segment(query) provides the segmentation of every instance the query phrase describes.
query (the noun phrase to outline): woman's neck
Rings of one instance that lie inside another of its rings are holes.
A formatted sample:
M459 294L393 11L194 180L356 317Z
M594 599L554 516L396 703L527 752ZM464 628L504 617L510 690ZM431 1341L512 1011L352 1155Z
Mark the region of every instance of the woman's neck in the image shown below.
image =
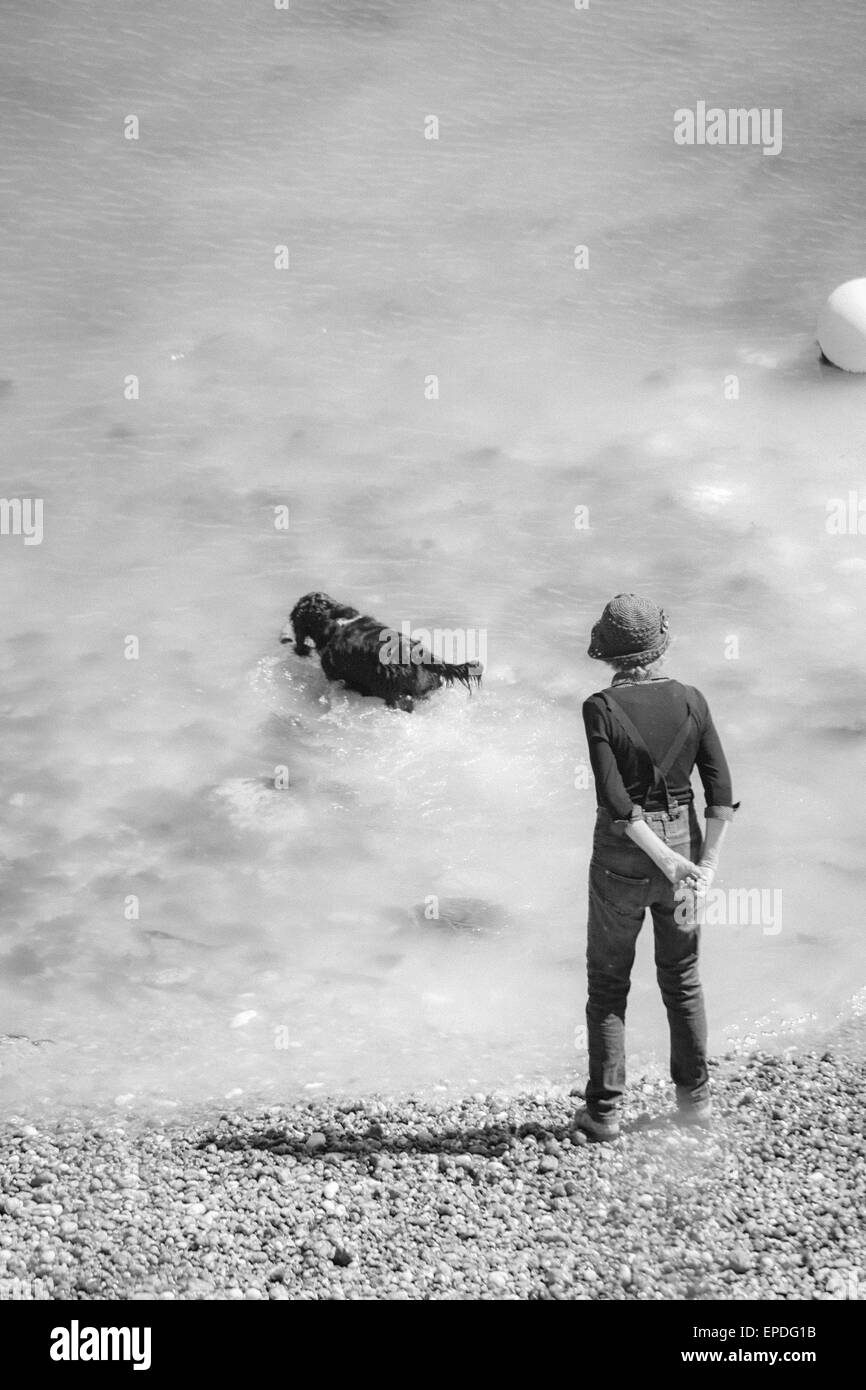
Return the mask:
M649 675L640 677L615 675L611 683L612 687L625 684L641 684L669 680L670 677Z

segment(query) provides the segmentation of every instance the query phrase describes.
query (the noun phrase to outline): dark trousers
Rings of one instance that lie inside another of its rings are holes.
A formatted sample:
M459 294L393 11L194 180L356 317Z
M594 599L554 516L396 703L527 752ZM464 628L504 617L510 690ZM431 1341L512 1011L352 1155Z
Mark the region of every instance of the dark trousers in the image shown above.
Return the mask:
M653 919L657 978L670 1024L670 1068L680 1107L705 1099L708 1092L706 1015L698 972L699 929L680 927L674 917L674 887L642 850L626 837L614 833L607 813L599 811L589 872L589 903L587 949L588 1001L586 1010L590 1077L586 1092L587 1110L595 1119L614 1115L619 1107L625 1085L625 1013L637 938L648 907ZM701 831L692 805L672 816L658 812L645 816L652 829L679 852L696 861L701 849Z

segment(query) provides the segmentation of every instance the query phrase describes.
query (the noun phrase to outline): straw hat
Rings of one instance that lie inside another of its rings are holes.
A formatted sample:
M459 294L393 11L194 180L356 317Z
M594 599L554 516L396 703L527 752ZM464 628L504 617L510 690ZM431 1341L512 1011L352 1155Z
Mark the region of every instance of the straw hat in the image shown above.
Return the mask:
M653 602L630 593L616 595L606 606L599 621L593 626L588 654L592 658L605 660L628 658L639 664L645 664L655 660L665 652L671 641L667 618L663 610Z

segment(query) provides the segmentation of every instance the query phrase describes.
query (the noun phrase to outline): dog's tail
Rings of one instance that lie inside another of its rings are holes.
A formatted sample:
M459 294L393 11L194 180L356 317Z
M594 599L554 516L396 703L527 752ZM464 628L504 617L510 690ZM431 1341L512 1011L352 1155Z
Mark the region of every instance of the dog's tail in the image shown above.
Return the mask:
M431 662L427 668L439 674L448 686L452 685L456 682L464 686L471 695L473 684L480 686L484 667L478 662L467 662L458 664L445 662Z

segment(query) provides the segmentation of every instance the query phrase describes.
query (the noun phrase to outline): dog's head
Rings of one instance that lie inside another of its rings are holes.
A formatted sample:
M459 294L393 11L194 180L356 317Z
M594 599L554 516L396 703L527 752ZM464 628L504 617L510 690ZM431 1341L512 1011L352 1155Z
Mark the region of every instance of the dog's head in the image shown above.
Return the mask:
M280 634L281 643L294 642L296 652L302 655L306 653L308 639L316 649L326 645L341 620L358 616L357 610L339 603L323 592L315 591L302 596L290 613L289 622Z

